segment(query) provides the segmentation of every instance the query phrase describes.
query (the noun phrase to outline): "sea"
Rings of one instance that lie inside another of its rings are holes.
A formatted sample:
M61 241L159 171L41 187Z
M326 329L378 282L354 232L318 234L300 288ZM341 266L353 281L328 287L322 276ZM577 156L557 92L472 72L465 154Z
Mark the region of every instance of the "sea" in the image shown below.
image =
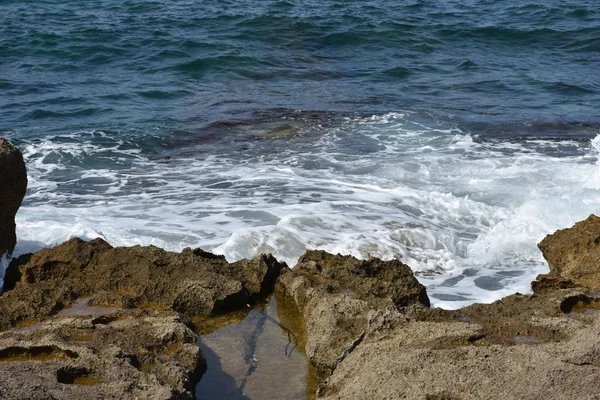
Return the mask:
M233 261L269 252L292 267L308 248L363 258L398 259L409 265L427 289L433 306L454 309L477 302L492 302L514 292L529 293L531 280L549 269L536 245L546 235L600 212L600 4L595 0L234 0L0 0L0 134L22 149L28 168L29 190L16 218L18 241L15 255L58 244L73 237L104 239L115 246L153 245L174 251L197 246Z

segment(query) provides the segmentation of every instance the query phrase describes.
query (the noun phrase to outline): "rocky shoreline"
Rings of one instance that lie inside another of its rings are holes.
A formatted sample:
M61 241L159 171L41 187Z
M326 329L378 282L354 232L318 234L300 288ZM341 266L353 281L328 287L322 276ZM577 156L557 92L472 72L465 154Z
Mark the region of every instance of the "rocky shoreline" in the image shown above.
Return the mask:
M195 248L173 253L151 246L113 247L99 238L88 242L77 239L13 259L6 272L0 310L0 399L136 399L176 399L213 398L201 381L216 361L240 398L397 399L600 399L600 280L600 218L593 215L574 226L547 236L539 245L551 271L532 282L532 295L515 294L491 304L476 304L454 311L430 308L425 288L415 279L409 267L397 261L366 260L309 250L292 270L269 255L228 264L224 258ZM25 193L26 175L21 154L12 146L0 138L0 197L0 256L11 253L15 245L14 216ZM270 346L285 346L284 360L278 360ZM294 351L294 364L285 364ZM221 335L216 333L232 328L238 329ZM237 352L239 346L251 349Z

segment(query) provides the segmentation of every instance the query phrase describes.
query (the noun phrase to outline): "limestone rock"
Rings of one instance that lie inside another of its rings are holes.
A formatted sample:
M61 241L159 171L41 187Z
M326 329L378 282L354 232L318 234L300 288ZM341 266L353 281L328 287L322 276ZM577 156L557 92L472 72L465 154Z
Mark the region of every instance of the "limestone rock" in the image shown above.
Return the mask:
M475 324L454 322L446 323L411 322L388 331L384 338L373 340L366 340L352 352L321 387L318 393L318 399L368 399L372 398L435 399L570 399L598 399L600 391L600 368L597 363L599 347L597 333L600 326L600 319L596 317L592 324L583 324L578 334L563 342L538 343L525 341L519 344L482 346L476 344L455 346L433 346L454 336L466 336L475 334L479 329Z
M306 354L316 370L318 377L322 379L328 376L352 349L360 343L363 338L369 319L374 310L385 307L405 307L415 303L429 303L424 287L418 283L407 266L396 261L382 261L377 259L366 261L362 261L350 256L333 255L320 251L308 251L299 261L295 268L281 276L276 286L276 293L289 297L296 305L303 319L303 324L306 328Z
M34 325L0 333L0 373L3 377L0 381L0 398L7 399L35 398L42 399L132 399L137 398L160 399L193 399L194 385L206 368L205 361L200 350L195 344L196 338L185 317L172 311L104 309L81 303L68 313L60 314L49 320Z
M445 311L429 309L418 304L405 308L382 308L371 314L367 322L357 322L363 330L362 340L352 348L320 386L317 395L319 399L403 398L408 399L480 399L484 398L531 399L600 399L600 341L598 334L600 327L600 291L599 287L600 245L600 219L591 215L587 220L547 237L539 245L550 265L550 274L540 276L533 284L535 295L514 294L491 304L475 304L456 311Z
M0 382L0 399L36 398L43 399L136 399L193 399L195 386L205 368L205 360L186 316L202 316L200 324L211 325L211 316L241 309L271 294L278 275L288 267L268 255L229 264L224 258L196 249L186 249L180 253L169 252L152 246L113 247L99 238L88 242L73 239L56 247L21 256L13 261L7 271L5 290L0 299L0 372L4 377Z
M294 267L294 271L308 278L328 286L329 290L337 290L356 298L375 303L381 299L391 299L397 307L404 307L418 302L426 306L430 304L425 288L416 280L410 267L397 260L384 261L376 258L368 260L359 260L351 256L333 255L323 251L307 251L299 260L298 264Z
M0 138L0 258L7 253L11 254L16 244L15 221L15 216L25 194L27 185L27 180L26 169L21 152L4 138Z
M538 245L550 267L551 271L546 278L562 281L570 281L576 284L591 287L600 286L600 218L591 214L586 220L576 223L573 227L560 230L544 238Z
M216 256L198 249L186 249L180 253L169 252L152 246L113 247L99 238L88 242L78 239L73 239L54 248L41 250L34 254L21 256L12 262L5 277L5 293L0 299L0 308L4 311L0 316L0 330L12 326L19 320L41 320L54 314L77 298L103 292L103 302L114 301L118 304L149 308L170 308L187 315L213 315L242 308L257 299L270 293L280 272L288 267L269 256L262 255L252 260L244 260L230 264L221 256Z

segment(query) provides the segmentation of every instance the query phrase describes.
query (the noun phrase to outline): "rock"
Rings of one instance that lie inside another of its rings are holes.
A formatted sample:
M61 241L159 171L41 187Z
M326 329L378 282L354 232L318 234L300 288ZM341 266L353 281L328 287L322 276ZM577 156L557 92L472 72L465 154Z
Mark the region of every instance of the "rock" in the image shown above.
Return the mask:
M547 237L539 245L550 265L550 274L540 276L533 284L535 295L514 294L491 304L476 304L454 311L431 310L418 304L406 308L386 307L371 311L367 322L360 320L356 323L362 330L361 340L349 350L319 387L317 395L320 399L394 398L417 399L476 399L487 398L600 399L600 339L597 333L600 328L599 252L597 240L600 236L600 219L592 216L586 220ZM308 342L311 333L307 326Z
M551 270L544 278L560 282L559 284L565 285L565 281L585 286L592 287L600 286L600 218L591 214L586 220L576 223L573 227L557 231L543 239L538 245Z
M0 399L34 398L45 399L116 398L193 399L195 386L205 368L205 362L187 316L199 316L197 324L212 326L211 316L241 309L271 294L279 274L288 267L268 255L229 264L224 258L196 249L186 249L180 253L169 252L152 246L113 247L99 238L88 242L73 239L56 247L21 256L13 261L7 271L4 294L0 298L0 370L4 377L0 382Z
M397 260L384 261L374 258L367 260L359 260L351 256L333 255L323 251L307 251L300 259L293 271L327 286L329 291L336 290L375 304L382 299L391 299L397 307L404 307L418 302L428 307L430 302L425 289L415 278L411 268Z
M196 337L184 316L172 311L108 309L100 312L98 307L88 307L83 303L77 305L77 310L31 326L0 333L0 373L3 377L0 381L0 398L7 399L31 398L46 399L130 399L137 398L160 399L193 399L195 384L206 368L205 361L199 348L195 345Z
M438 345L453 337L476 335L479 329L476 324L462 322L436 323L415 321L399 325L385 333L382 338L367 339L347 357L321 387L318 393L318 399L400 398L407 399L573 399L597 399L600 392L600 365L598 361L599 342L597 334L600 324L600 319L596 318L592 324L582 323L578 334L562 342L539 343L532 340L510 345L482 346L476 343L469 345Z
M409 270L396 272L397 267L379 260L359 261L350 257L334 256L321 252L307 252L293 271L283 273L276 286L276 293L285 294L297 305L302 321L297 324L304 332L296 333L298 337L305 335L305 352L318 373L317 399L397 398L420 399L541 398L548 399L600 399L600 340L597 333L600 328L600 290L597 277L599 262L596 239L600 237L600 219L593 216L574 227L549 236L539 245L551 267L551 273L539 277L533 284L536 290L534 295L515 294L491 304L476 304L454 311L432 309Z
M51 249L43 249L32 255L25 255L13 260L7 271L4 288L6 293L0 298L0 309L5 310L0 316L0 330L7 328L22 320L41 320L54 314L76 299L96 293L104 293L99 304L117 304L129 307L171 309L189 315L212 315L239 309L270 293L280 272L288 267L269 256L262 255L252 260L244 260L230 264L221 256L216 256L198 249L186 249L180 253L169 252L152 246L113 247L99 238L88 242L78 239L73 239Z
M306 330L306 340L305 351L310 361L315 368L318 378L323 379L331 374L348 353L361 342L371 314L377 309L385 307L405 307L415 303L430 305L424 288L414 277L409 267L397 261L382 261L377 259L362 261L349 256L333 255L320 251L308 251L299 261L293 270L282 274L276 286L276 293L291 298L298 308ZM300 336L305 334L296 332Z
M11 254L16 244L15 221L15 216L25 194L27 185L27 180L26 169L22 155L20 151L3 138L0 138L0 259L7 253Z

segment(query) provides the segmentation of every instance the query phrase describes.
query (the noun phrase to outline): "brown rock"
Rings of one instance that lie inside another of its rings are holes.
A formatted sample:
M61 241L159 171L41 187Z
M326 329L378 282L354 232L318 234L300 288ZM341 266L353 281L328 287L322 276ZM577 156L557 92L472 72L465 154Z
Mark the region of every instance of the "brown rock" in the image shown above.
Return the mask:
M289 296L299 308L303 320L297 326L304 327L306 353L317 370L321 383L317 392L317 398L328 399L404 398L409 399L490 399L496 398L559 399L600 399L600 337L600 292L598 282L600 219L593 216L573 227L550 236L539 245L551 265L551 274L537 278L535 295L514 294L492 304L477 304L454 311L430 309L417 290L407 292L392 283L411 273L394 274L394 270L385 270L385 263L377 260L374 267L366 267L358 260L316 252L305 255L294 270L281 276L275 291ZM403 287L414 288L411 283Z
M598 399L600 391L600 366L598 357L600 346L597 333L600 326L600 318L595 318L593 324L581 323L577 333L563 342L540 343L533 341L510 345L481 346L476 344L447 347L431 346L454 337L475 336L479 330L478 325L464 322L436 323L416 321L397 325L391 329L386 328L383 332L369 332L364 340L339 366L321 387L318 393L319 399L471 399Z
M15 216L25 194L27 185L27 180L26 169L21 152L7 141L3 138L0 138L0 258L6 253L11 254L16 244L15 221Z
M0 373L7 376L0 383L0 399L40 398L78 399L83 398L102 399L106 398L193 399L195 385L205 368L205 362L187 318L178 312L201 317L198 324L213 325L210 316L244 308L270 294L280 273L288 267L268 255L230 264L224 258L196 249L173 253L151 246L113 247L99 238L88 242L74 239L53 248L22 256L12 262L7 272L5 290L0 300L0 364Z
M242 308L271 291L280 272L287 267L270 256L260 256L252 260L244 260L230 264L222 257L199 250L186 249L180 253L169 252L152 246L114 247L100 239L85 242L79 239L73 239L51 249L43 249L32 255L22 256L12 262L7 272L5 280L5 293L0 299L0 308L4 310L0 317L0 329L5 329L21 320L41 320L55 313L77 298L103 292L107 302L111 296L116 303L148 308L170 308L188 315L213 315Z
M326 252L317 250L318 251L307 251L299 260L298 264L294 267L294 271L317 282L328 286L329 290L334 289L345 293L353 297L376 303L380 299L391 299L397 307L405 307L415 303L420 303L426 306L430 304L425 288L416 280L410 267L397 260L384 261L376 258L368 260L359 260L351 256L333 255Z
M415 303L429 304L424 287L417 282L409 268L400 262L392 261L385 262L377 259L362 261L349 256L333 255L320 251L308 251L299 261L295 268L281 276L276 286L276 293L291 298L296 305L303 320L300 325L305 327L306 333L297 333L298 336L306 336L305 350L320 379L328 377L341 361L362 341L370 317L374 310L386 307L405 307Z
M549 265L551 271L545 278L560 282L565 281L590 287L600 286L600 218L591 214L586 220L576 223L573 227L557 231L543 239L538 245Z
M196 382L206 368L200 349L195 345L196 337L184 316L171 311L106 309L87 306L83 301L50 320L27 327L0 333L0 372L4 378L0 382L0 398L7 399L35 398L42 399L129 399L138 398L161 399L192 399Z

